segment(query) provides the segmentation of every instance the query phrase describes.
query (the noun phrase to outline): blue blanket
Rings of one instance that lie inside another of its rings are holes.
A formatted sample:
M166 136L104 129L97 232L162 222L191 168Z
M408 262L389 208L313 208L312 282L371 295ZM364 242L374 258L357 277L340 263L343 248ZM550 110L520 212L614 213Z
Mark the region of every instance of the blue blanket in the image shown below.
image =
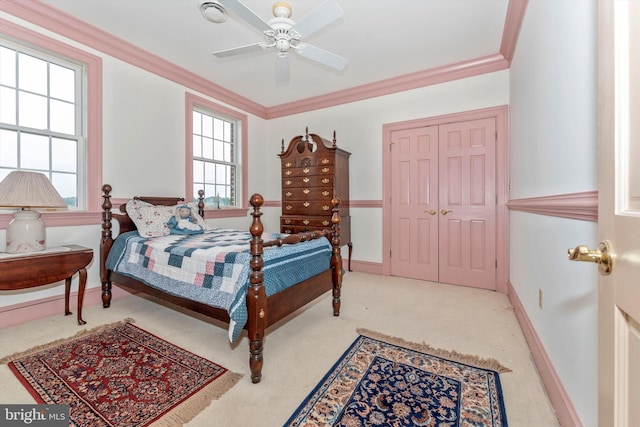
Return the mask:
M152 238L142 237L135 231L124 233L116 238L105 263L108 269L140 281L164 292L226 310L230 316L229 339L233 342L239 336L247 321L246 293L249 285L250 263L249 243L252 235L247 231L224 229L213 229L202 234L188 235L172 235ZM329 269L332 249L328 239L322 238L297 244L265 248L263 256L264 285L267 297ZM283 235L266 233L261 237L266 241Z

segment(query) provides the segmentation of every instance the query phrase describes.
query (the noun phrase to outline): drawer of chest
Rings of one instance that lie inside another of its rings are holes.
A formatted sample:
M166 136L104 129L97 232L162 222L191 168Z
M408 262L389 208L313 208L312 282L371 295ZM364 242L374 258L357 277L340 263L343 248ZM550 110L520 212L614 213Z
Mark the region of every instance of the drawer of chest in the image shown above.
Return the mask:
M301 158L285 160L282 163L282 169L300 168L309 167L321 167L335 164L334 163L334 159L330 157L329 158L325 157L315 158L303 157L305 158Z
M283 216L281 219L281 226L286 226L307 227L310 229L325 229L331 227L331 223L330 216L324 217L308 217L304 218L298 217L292 217Z
M282 184L283 194L287 188L300 187L307 187L309 188L314 187L333 188L333 182L334 184L333 176L304 176L288 177L284 176L282 179Z
M298 200L320 201L324 202L326 201L330 202L333 195L333 190L329 187L320 188L308 187L291 187L283 190L282 195L282 201Z
M282 201L282 213L285 215L329 215L332 213L330 200L323 201Z
M306 176L327 175L332 175L334 170L333 165L326 165L324 166L318 166L298 167L286 168L282 170L282 174L283 178L290 177Z

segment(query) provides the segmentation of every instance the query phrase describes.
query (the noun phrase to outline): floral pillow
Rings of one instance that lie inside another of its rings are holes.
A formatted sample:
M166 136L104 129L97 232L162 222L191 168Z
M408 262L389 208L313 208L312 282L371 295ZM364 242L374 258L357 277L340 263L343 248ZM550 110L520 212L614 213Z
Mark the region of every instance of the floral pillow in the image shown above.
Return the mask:
M185 205L185 203L172 206L154 205L141 200L131 199L126 203L126 211L136 226L139 234L144 237L152 237L165 236L170 234L171 230L168 224L169 220L175 215L177 207ZM204 231L212 229L198 213L197 203L186 203L192 210L192 215Z

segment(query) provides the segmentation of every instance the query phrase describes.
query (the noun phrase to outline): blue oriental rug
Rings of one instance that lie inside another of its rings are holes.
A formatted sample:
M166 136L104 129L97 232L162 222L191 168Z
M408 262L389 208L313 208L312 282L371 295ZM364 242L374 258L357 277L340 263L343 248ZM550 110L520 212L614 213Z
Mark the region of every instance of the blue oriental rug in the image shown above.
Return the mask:
M507 427L507 422L498 373L510 371L492 359L482 359L453 352L434 349L425 344L416 344L359 328L360 335L308 396L286 423L285 427L337 426L344 427L384 426L402 427L425 426L451 427L456 426Z

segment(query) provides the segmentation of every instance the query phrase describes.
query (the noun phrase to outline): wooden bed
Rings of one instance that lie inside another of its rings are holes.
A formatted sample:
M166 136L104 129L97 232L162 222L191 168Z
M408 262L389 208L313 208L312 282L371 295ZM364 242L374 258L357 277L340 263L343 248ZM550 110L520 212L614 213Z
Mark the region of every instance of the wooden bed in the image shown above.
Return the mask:
M248 333L250 352L249 362L252 382L257 383L261 381L263 362L263 341L266 328L328 291L332 290L333 316L339 316L340 306L340 296L343 270L340 243L340 230L339 199L332 199L333 212L331 229L297 234L270 241L262 241L264 228L260 218L262 214L261 209L265 199L259 194L254 194L250 199L252 220L249 230L251 235L250 248L251 255L249 285L246 300L248 315L248 321L244 328ZM266 247L297 243L313 239L330 238L332 252L328 269L322 273L268 297L265 291L263 280L263 251ZM184 298L168 294L129 277L107 269L106 260L114 241L112 233L112 220L117 220L119 227L119 233L136 230L136 226L126 212L126 204L119 205L119 213L112 213L111 193L112 187L106 183L102 188L103 195L102 214L102 235L100 249L100 270L103 307L110 307L112 283L116 283L170 302L177 305L228 323L230 319L228 313L224 310ZM185 200L181 198L169 197L137 197L135 198L155 205L172 206ZM200 215L204 218L204 192L200 189L198 207Z

